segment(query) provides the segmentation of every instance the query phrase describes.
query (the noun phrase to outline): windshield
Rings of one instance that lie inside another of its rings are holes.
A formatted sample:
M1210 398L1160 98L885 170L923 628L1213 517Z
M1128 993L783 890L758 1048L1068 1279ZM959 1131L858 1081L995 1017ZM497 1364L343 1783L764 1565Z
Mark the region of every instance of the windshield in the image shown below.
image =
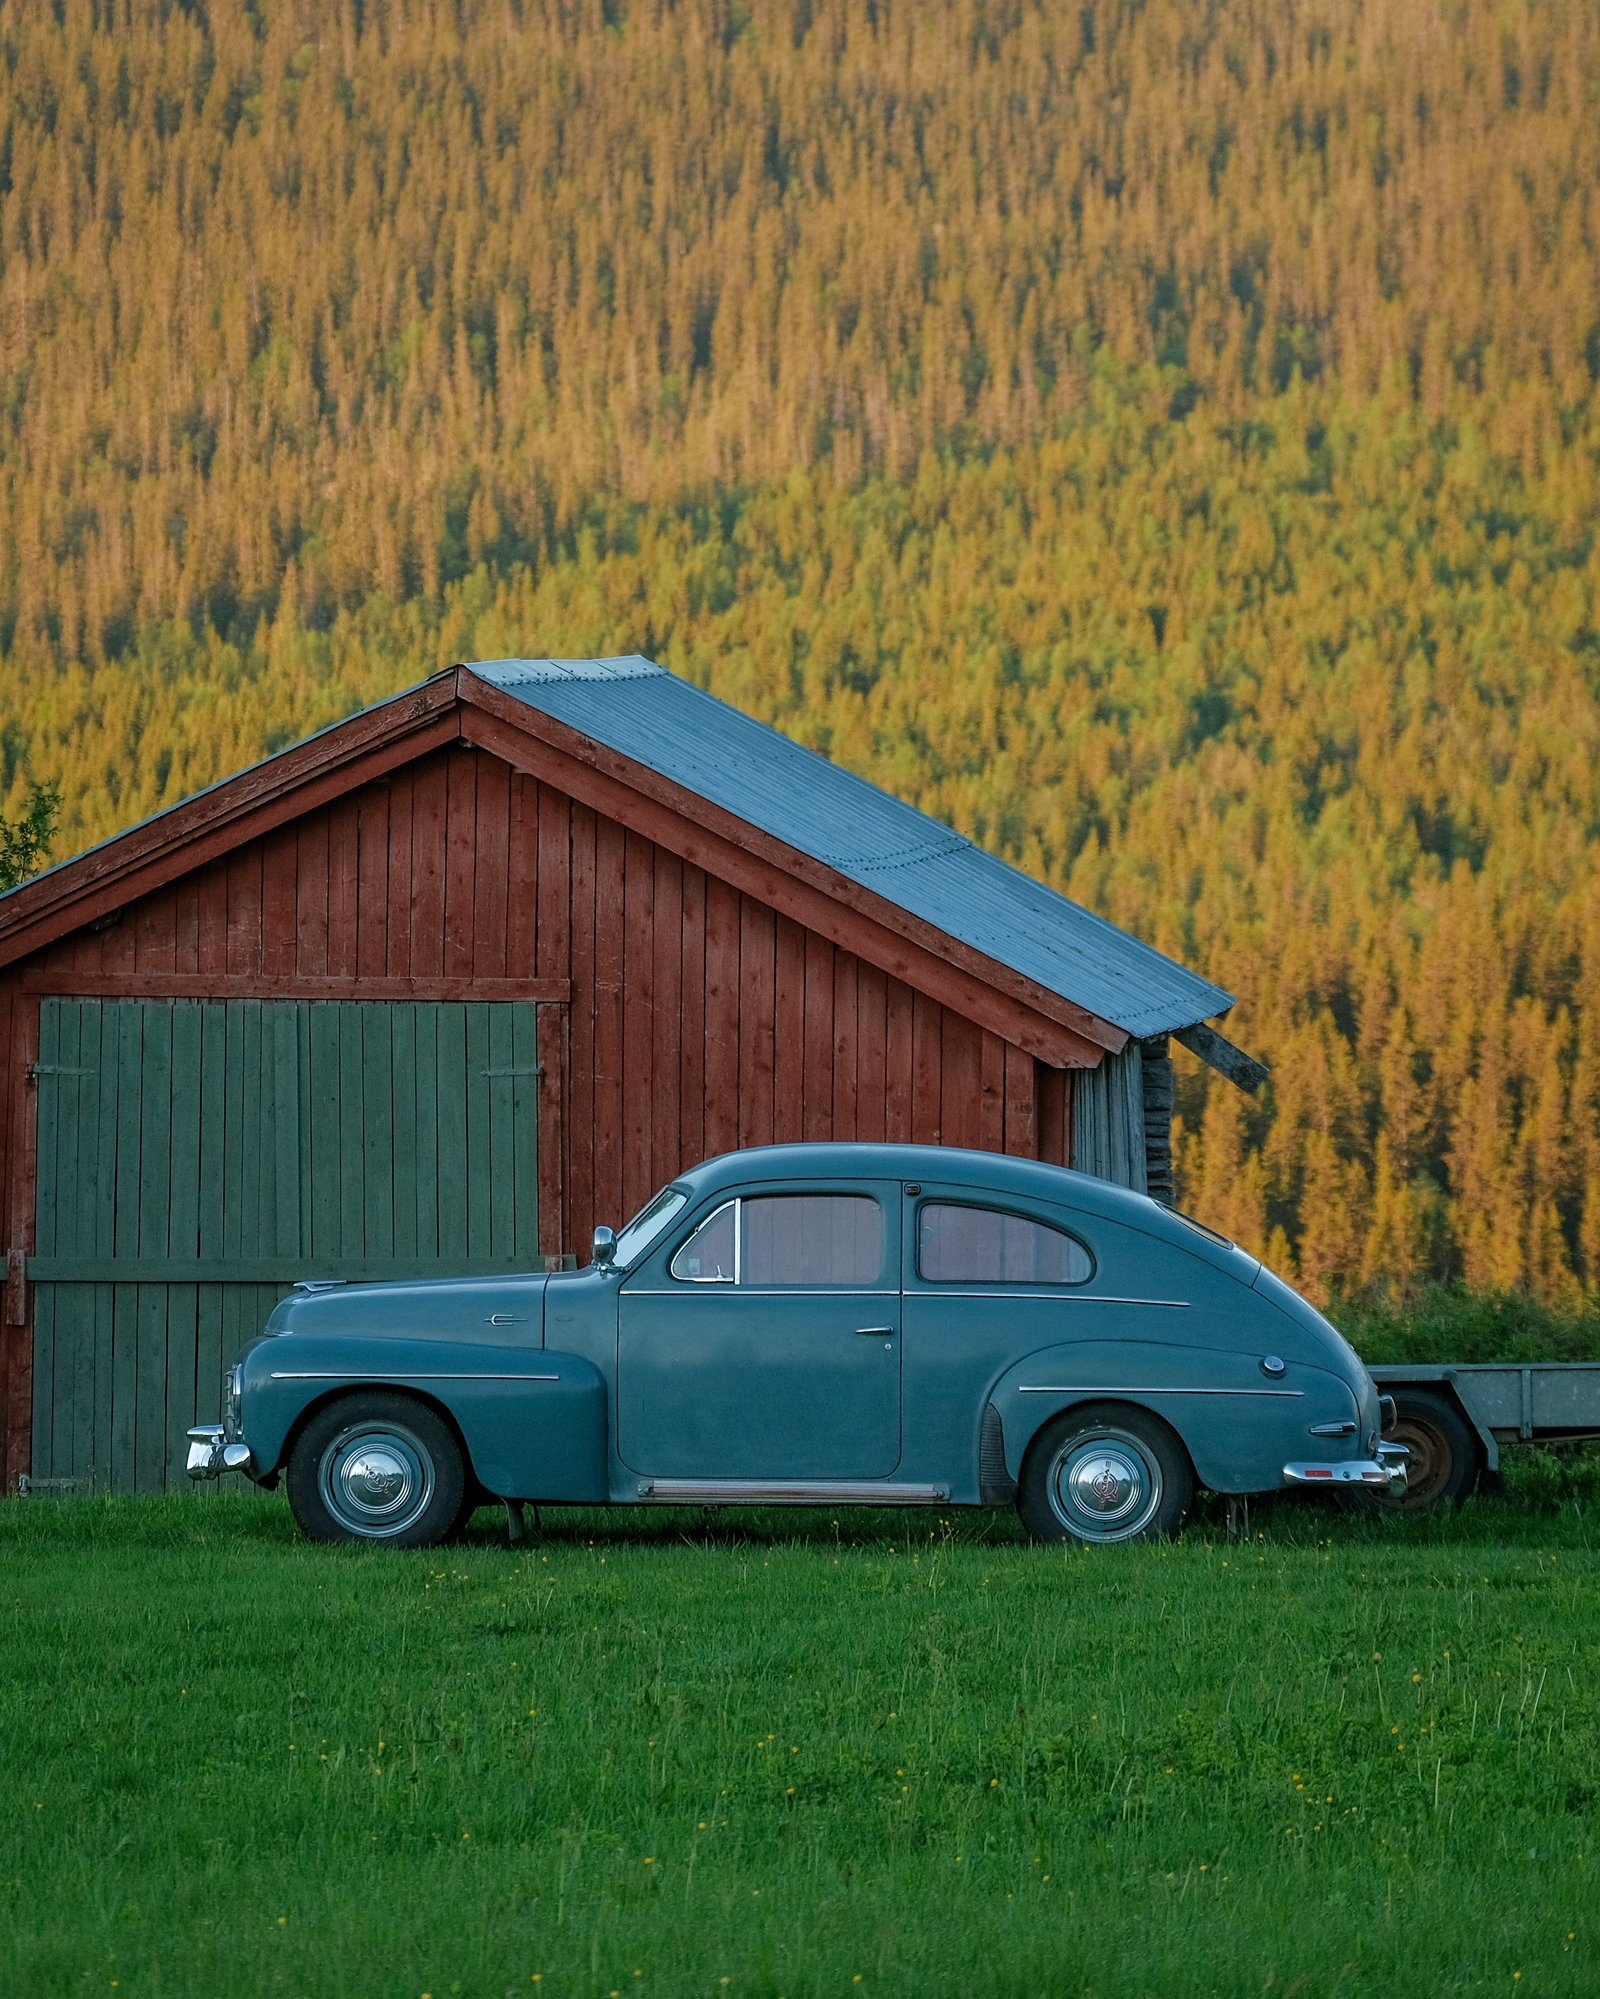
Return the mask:
M670 1186L656 1195L620 1232L616 1240L615 1261L618 1266L628 1267L644 1254L686 1204L689 1198L687 1193Z

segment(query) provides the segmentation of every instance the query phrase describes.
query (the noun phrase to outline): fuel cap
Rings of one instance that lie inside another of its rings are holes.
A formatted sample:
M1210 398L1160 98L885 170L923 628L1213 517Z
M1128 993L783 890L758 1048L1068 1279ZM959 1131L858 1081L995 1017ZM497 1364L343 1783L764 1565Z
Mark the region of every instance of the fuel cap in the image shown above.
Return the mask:
M1274 1354L1270 1354L1262 1358L1260 1364L1261 1372L1269 1378L1276 1379L1280 1378L1286 1373L1286 1364L1280 1357Z

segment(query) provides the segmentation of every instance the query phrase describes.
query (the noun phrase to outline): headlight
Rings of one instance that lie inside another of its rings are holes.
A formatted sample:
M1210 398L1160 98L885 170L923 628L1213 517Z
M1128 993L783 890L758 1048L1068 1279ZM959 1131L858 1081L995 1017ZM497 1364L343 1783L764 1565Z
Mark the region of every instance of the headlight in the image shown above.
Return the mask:
M242 1364L236 1363L225 1370L223 1377L222 1416L225 1436L230 1441L240 1438L242 1425Z

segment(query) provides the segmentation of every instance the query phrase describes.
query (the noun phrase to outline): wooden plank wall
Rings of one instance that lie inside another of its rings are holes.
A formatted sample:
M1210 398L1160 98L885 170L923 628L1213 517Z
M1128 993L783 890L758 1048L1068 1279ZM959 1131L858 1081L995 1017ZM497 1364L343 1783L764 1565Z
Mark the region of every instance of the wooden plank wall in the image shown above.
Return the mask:
M116 996L542 998L555 1003L542 1018L539 1165L542 1250L584 1252L595 1221L622 1222L667 1178L705 1155L739 1146L830 1137L967 1144L1067 1163L1070 1153L1070 1080L759 902L484 752L460 747L435 751L128 906L112 923L76 933L0 977L0 1042L10 1053L0 1124L0 1184L7 1188L7 1244L32 1248L34 1106L25 1066L36 1057L40 991ZM20 1288L12 1277L0 1337L0 1490L13 1490L28 1460L29 1329L11 1323Z

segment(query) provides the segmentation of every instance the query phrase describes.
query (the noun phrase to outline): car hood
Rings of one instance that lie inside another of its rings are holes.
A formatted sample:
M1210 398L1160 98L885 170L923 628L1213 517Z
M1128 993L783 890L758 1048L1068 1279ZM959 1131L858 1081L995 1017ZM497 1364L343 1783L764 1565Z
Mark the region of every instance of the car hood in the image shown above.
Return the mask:
M264 1330L269 1334L370 1335L391 1338L459 1338L510 1344L543 1344L543 1296L549 1278L543 1272L505 1275L365 1283L334 1283L296 1290L275 1307Z

